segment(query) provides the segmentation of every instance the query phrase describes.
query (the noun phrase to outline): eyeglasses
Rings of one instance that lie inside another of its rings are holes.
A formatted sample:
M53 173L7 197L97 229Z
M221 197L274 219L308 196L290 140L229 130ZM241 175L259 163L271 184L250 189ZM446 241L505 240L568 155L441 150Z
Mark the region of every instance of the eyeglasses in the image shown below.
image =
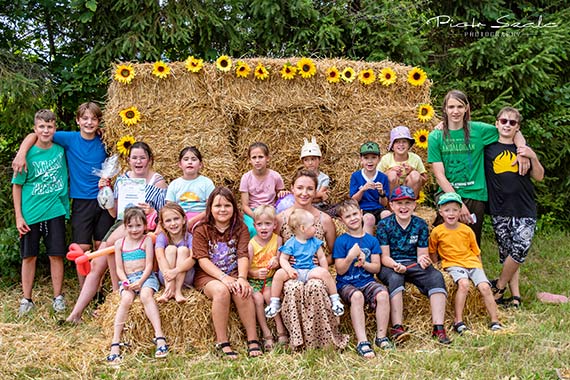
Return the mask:
M497 120L503 125L511 124L509 125L515 127L518 123L518 121L516 120L512 120L504 118L501 118Z

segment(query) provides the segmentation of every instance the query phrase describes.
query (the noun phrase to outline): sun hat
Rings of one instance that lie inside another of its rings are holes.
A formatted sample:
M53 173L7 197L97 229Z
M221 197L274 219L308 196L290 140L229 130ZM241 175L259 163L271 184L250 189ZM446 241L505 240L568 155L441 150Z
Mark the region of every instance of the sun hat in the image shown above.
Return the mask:
M415 143L415 139L413 138L412 137L409 128L405 126L398 126L394 128L393 128L390 133L390 142L388 147L388 151L392 151L393 145L396 139L407 139L410 143L410 148Z
M461 204L462 204L462 200L460 195L455 192L446 192L448 193L443 193L439 198L438 202L438 206L442 206L443 205L451 202L455 202Z
M412 200L416 200L416 197L414 192L410 187L404 186L400 186L396 188L392 192L391 196L390 201L396 201L408 199Z
M305 157L311 156L322 157L321 151L319 146L316 142L316 138L313 135L310 143L306 138L302 139L304 140L304 144L301 149L301 151L300 158L303 159Z
M362 156L367 154L371 154L380 155L380 150L379 145L375 142L370 141L361 145L360 150L360 155Z

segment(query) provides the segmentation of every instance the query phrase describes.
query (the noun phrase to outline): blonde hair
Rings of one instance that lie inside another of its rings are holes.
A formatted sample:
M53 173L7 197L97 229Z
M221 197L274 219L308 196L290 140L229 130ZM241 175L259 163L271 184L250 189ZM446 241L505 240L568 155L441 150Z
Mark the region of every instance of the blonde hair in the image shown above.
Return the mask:
M303 209L295 209L290 215L288 219L288 225L295 234L297 232L300 226L305 225L312 223L314 218L312 214L308 211Z
M274 209L276 208L271 205L261 205L254 209L253 211L253 219L256 220L262 216L266 216L272 219L273 220L275 220L276 214L276 210Z
M341 217L342 217L342 214L352 208L357 208L355 209L360 210L360 207L357 201L353 199L349 199L342 201L337 207L337 215Z
M166 236L169 244L173 244L173 237L170 233L165 227L164 222L164 213L167 211L171 211L177 213L181 217L183 221L182 232L183 239L187 231L187 222L186 215L184 210L178 203L172 202L167 202L161 209L159 212L159 223L161 227L163 232Z

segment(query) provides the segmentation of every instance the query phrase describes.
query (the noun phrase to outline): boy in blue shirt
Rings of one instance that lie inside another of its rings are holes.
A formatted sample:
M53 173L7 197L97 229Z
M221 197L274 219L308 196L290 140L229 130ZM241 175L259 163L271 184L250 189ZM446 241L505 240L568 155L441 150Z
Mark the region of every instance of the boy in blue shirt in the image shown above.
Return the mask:
M364 307L366 303L375 312L377 328L375 340L375 344L382 349L389 349L394 347L386 335L390 316L390 308L389 297L386 287L375 281L374 274L379 272L381 265L381 250L377 239L363 231L362 222L362 212L354 199L343 201L337 208L337 212L348 231L336 239L333 250L333 259L335 260L337 288L341 299L350 306L351 319L357 340L357 353L366 358L373 358L375 355L370 342L367 340Z
M65 239L65 221L69 213L67 166L63 148L53 143L53 138L56 128L55 114L51 110L41 109L34 116L34 134L36 142L28 151L25 158L29 164L29 170L25 172L15 173L12 181L15 216L17 228L20 234L20 253L22 260L22 268L21 273L22 279L23 297L20 302L19 317L33 310L32 292L40 241L43 237L49 259L54 297L52 305L54 311L59 312L64 311L65 307L62 291L64 272L63 258L67 251Z
M362 169L353 173L350 179L350 197L358 202L360 207L363 211L364 232L373 235L374 227L382 217L386 217L389 213L386 209L388 202L387 195L390 191L388 177L377 169L380 158L380 150L378 144L374 142L367 142L360 146L360 161Z

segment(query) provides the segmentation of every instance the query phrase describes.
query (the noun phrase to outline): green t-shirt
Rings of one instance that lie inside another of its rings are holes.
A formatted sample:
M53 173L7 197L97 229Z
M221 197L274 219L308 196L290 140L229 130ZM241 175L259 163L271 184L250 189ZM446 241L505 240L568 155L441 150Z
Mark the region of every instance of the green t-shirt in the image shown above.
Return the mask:
M68 176L66 160L64 150L61 146L54 144L49 148L45 150L34 145L28 152L26 156L28 171L20 173L12 179L12 184L22 185L22 212L24 219L28 225L34 224L64 215L68 218L69 214L68 181Z
M488 201L484 167L484 146L498 141L498 132L496 126L480 122L469 122L470 128L470 142L468 147L465 143L463 129L457 130L450 130L450 136L444 140L442 130L434 130L429 134L428 143L428 163L442 162L445 169L445 176L456 191L462 197L482 201Z

